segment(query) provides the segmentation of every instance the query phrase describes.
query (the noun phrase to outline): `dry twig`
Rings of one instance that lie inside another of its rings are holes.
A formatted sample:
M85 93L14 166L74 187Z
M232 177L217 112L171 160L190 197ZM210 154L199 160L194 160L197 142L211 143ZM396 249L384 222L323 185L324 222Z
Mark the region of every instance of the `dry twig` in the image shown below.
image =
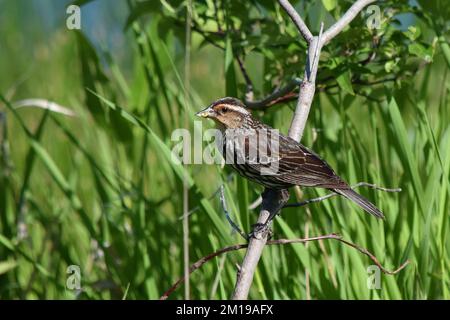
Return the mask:
M332 233L332 234L323 235L314 237L294 239L280 239L267 241L266 245L282 245L289 244L304 243L313 241L330 239L338 241L357 250L370 258L374 264L378 266L383 273L390 275L396 274L404 268L409 263L409 259L403 263L397 268L391 271L382 266L376 257L366 249L360 246L343 239L340 235ZM220 255L228 252L248 248L250 244L238 244L226 247L225 247L200 259L189 267L189 275L201 267L207 262ZM183 276L174 283L160 298L160 300L165 300L185 281L185 277Z

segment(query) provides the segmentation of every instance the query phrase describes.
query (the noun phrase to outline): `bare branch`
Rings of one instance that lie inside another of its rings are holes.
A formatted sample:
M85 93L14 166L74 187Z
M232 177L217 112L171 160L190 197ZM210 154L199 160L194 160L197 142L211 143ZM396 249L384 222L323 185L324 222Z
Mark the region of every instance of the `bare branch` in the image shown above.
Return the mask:
M301 83L296 108L289 131L289 136L296 141L300 141L304 131L315 92L315 82L321 50L323 46L341 31L347 25L351 22L362 9L362 8L375 0L359 0L345 13L343 17L324 33L322 24L319 36L314 37L300 16L289 2L288 0L278 0L281 6L290 17L308 44L308 50L307 65L305 69L305 77ZM264 247L267 241L268 230L264 227L259 234L255 227L254 232L254 237L250 238L248 247L236 284L232 299L246 299L252 282L254 273ZM258 224L263 224L276 214L286 204L289 197L288 190L286 198L286 193L268 189L262 196L262 202L261 211L258 220ZM366 254L367 252L359 250Z
M332 192L323 196L305 200L297 203L286 204L283 208L295 207L299 207L307 205L313 203L319 202L338 195L336 192ZM350 187L353 189L363 186L382 191L389 192L400 192L403 190L400 188L390 188L380 187L376 185L365 182L360 182ZM260 195L255 201L248 206L248 210L252 210L256 208L260 205L262 201L262 197Z
M186 7L186 17L185 40L184 72L184 86L185 90L184 95L184 102L186 106L189 106L189 100L188 95L190 91L191 49L191 38L192 4L192 0L188 0ZM189 187L184 178L183 185L183 214L185 217L182 222L183 238L183 262L184 276L189 277L189 267L190 255L189 236L190 232L189 223L189 217L188 213L189 209ZM190 285L189 280L187 277L185 288L185 299L190 300ZM184 114L184 126L188 127L188 116L186 112Z
M253 279L256 268L268 238L268 228L263 228L259 230L255 228L249 241L248 248L238 275L235 288L232 297L233 300L242 300L247 298ZM289 194L288 190L282 190L266 189L262 196L262 204L260 214L258 218L257 225L263 225L281 209L287 202L289 198Z
M286 204L283 208L299 207L307 205L313 203L320 202L327 199L338 195L337 193L333 192L323 196L305 200L304 201L288 204Z
M253 85L252 81L245 67L244 63L237 54L236 57L235 57L237 61L242 74L246 83L246 90L245 101L253 101L254 98Z
M393 275L397 273L406 267L410 262L411 261L407 260L403 263L396 269L391 271L386 269L387 268L383 267L376 257L376 256L371 253L366 249L358 245L345 240L341 238L337 239L337 240L351 247L356 249L360 252L366 255L379 267L382 272L389 275Z
M361 10L369 4L374 2L377 0L358 0L353 4L341 18L324 33L322 41L322 45L325 45L332 39L337 35L358 15Z
M352 188L352 189L363 186L368 187L373 189L382 191L387 192L400 192L403 190L400 188L388 188L377 186L376 184L372 184L365 182L360 182L350 187Z
M276 89L273 93L266 97L260 100L254 101L245 100L245 102L246 106L250 109L255 109L260 110L265 109L271 106L272 106L272 102L284 96L289 93L297 87L302 83L302 79L298 78L294 78L284 87L280 89L280 88Z
M313 36L309 29L306 25L303 20L288 0L280 0L278 1L283 8L297 27L297 28L305 40L309 43L313 40Z
M238 226L231 218L230 216L227 208L223 185L221 185L220 190L220 199L222 206L223 209L225 213L227 221L229 222L233 230L235 231L239 234L246 240L248 240L248 238L247 236Z
M213 199L216 195L220 193L220 191L224 184L222 184L206 199L209 200ZM201 206L199 205L197 205L188 212L187 215L190 215L199 210ZM234 173L232 173L228 175L225 180L224 183L226 183L232 180ZM183 215L179 217L178 220L181 220L185 218L185 215Z
M351 247L368 256L380 269L384 273L390 275L396 274L409 264L409 260L407 260L396 269L391 271L382 266L378 259L366 249L358 245L343 239L340 235L333 233L325 235L322 235L314 237L294 239L280 239L267 241L266 245L280 245L302 243L327 239L336 240L345 244L346 245ZM207 262L218 256L227 252L248 248L250 244L238 244L223 248L200 259L189 267L189 275L201 267ZM187 279L183 276L172 285L160 298L160 300L165 300ZM238 271L242 273L242 269Z
M291 138L297 141L301 140L306 124L313 99L315 91L315 84L305 80L300 86L300 91L298 96L296 109L293 116L288 134Z
M315 83L318 67L320 52L322 47L321 43L323 34L324 23L322 21L321 23L319 35L315 44L315 46L312 46L314 53L312 62L311 67L311 72L309 76L308 75L308 80L313 83Z
M322 47L321 43L323 34L323 23L322 21L319 35L318 37L314 37L309 45L308 51L307 62L305 70L305 78L300 87L300 91L298 97L296 109L293 117L289 131L289 136L296 141L300 141L304 131L315 92L315 83L319 60Z
M300 202L288 204L286 204L283 208L295 207L299 207L307 205L311 203L319 202L338 195L338 193L334 192L333 192L326 195L319 197L305 200ZM388 188L380 187L374 184L370 184L366 182L360 182L350 187L352 188L350 189L355 189L355 188L363 186L382 191L387 192L401 192L401 188Z

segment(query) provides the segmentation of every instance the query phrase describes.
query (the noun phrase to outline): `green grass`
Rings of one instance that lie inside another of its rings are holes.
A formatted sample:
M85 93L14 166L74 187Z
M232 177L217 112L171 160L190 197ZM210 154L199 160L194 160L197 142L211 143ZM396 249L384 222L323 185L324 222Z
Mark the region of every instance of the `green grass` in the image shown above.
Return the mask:
M256 220L258 210L248 210L248 206L261 192L262 188L217 165L190 165L187 169L170 161L172 131L183 126L184 112L188 112L190 132L194 130L194 113L213 99L236 91L241 79L228 47L225 52L210 47L198 48L199 39L193 38L191 90L189 100L193 110L185 109L180 71L183 67L183 54L172 41L161 41L153 23L144 29L135 24L128 33L131 45L126 50L131 60L129 68L118 62L114 52L102 52L93 48L83 35L60 30L48 37L48 43L37 44L34 52L51 52L36 56L37 62L26 75L27 63L33 53L9 48L0 51L0 68L4 70L0 83L1 102L0 143L0 299L55 299L156 299L183 274L182 229L182 185L185 178L189 180L190 234L190 254L192 262L222 247L242 242L238 235L231 232L215 190L224 182L228 207L233 218L247 231ZM294 238L335 232L373 252L387 269L394 269L408 258L412 262L396 276L381 275L381 290L367 290L368 266L373 264L365 255L334 241L266 247L249 296L256 299L449 299L450 237L449 233L450 125L449 83L446 61L439 52L433 63L424 67L411 84L397 90L381 92L379 103L342 93L336 95L316 94L303 142L320 154L350 183L365 181L382 186L403 188L401 193L387 193L361 188L360 192L380 207L386 216L386 221L378 221L343 199L335 198L303 208L288 208L274 222L274 238ZM210 261L191 276L191 297L198 299L226 299L231 295L236 277L236 263L242 262L244 251L235 251ZM72 108L78 116L69 117L32 108L14 109L10 103L24 98L44 98ZM283 132L287 131L294 103L254 114ZM80 294L66 288L68 265L80 265L82 290ZM262 77L262 58L254 54L249 70L255 78ZM305 190L304 198L322 195L322 190ZM185 293L179 288L170 298L181 299ZM22 75L25 80L10 90Z

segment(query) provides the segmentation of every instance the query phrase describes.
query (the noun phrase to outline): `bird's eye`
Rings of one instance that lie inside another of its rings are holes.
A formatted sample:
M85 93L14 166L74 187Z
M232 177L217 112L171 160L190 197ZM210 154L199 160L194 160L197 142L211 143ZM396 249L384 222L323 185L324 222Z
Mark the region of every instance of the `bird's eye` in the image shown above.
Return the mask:
M222 110L223 113L225 113L229 110L228 109L227 107L223 107Z

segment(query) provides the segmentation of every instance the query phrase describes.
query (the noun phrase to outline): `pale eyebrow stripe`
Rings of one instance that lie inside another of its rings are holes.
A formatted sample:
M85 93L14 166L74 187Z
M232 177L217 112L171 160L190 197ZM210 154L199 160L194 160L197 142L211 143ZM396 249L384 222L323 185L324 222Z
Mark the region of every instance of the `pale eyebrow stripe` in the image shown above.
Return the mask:
M244 108L240 107L239 107L225 103L222 103L215 106L216 107L226 107L234 111L239 112L243 112L247 114L249 114L249 111Z

